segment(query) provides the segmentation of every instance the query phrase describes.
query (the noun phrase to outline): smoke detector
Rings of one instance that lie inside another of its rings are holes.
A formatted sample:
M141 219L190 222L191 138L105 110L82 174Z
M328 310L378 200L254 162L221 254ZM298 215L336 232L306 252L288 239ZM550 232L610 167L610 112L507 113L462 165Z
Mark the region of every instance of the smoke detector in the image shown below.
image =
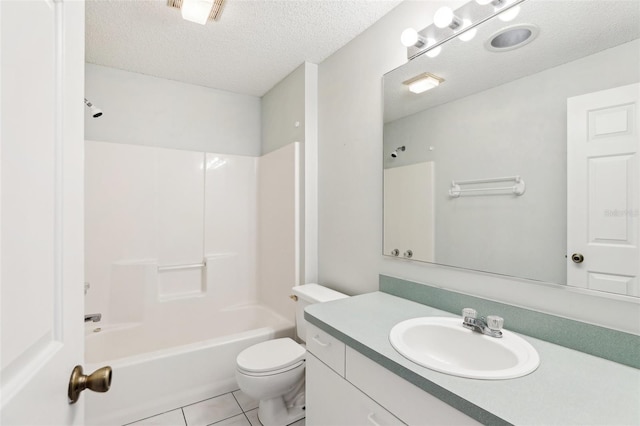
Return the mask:
M222 13L226 0L167 0L167 6L170 7L180 9L184 19L205 25L207 21L218 21Z

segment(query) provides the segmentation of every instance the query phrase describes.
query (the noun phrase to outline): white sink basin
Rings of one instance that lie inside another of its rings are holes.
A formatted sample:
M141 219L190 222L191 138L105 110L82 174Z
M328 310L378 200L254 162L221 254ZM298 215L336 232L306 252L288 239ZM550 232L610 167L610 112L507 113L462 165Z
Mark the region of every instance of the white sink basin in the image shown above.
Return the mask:
M423 317L403 321L394 326L390 333L390 343L401 355L418 364L433 370L461 377L490 380L515 378L529 374L539 366L539 355L533 346L520 337L504 329L502 338L492 337L463 328L461 318L435 317Z

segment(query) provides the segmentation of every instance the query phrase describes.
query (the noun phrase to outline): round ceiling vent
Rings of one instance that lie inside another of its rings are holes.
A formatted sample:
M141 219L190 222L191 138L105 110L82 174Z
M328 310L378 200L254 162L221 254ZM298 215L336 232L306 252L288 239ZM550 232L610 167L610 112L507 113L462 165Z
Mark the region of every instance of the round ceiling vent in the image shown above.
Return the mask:
M494 34L485 42L485 46L489 51L500 52L512 50L519 48L529 43L535 39L539 33L539 29L537 26L529 24L520 24L504 28Z

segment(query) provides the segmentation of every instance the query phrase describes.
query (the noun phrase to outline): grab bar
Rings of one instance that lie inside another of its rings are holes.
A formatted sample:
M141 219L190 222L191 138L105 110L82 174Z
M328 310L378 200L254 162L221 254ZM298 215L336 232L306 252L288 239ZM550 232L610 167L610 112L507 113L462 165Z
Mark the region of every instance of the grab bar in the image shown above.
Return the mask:
M178 265L158 266L158 272L177 270L188 269L205 268L206 266L206 262L202 262L204 263L192 264Z
M511 176L507 177L491 178L474 180L452 181L449 191L449 196L453 198L460 197L461 194L471 192L503 191L509 191L518 196L525 194L526 186L524 180L519 177L521 176ZM461 189L460 185L467 185L502 182L507 182L509 181L514 181L516 185L505 187L494 187Z

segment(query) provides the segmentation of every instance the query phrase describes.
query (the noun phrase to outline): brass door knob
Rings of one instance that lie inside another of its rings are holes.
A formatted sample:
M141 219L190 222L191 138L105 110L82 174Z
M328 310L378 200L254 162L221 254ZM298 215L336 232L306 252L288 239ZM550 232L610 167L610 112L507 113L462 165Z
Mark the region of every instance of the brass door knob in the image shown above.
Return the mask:
M83 366L77 365L73 370L70 378L68 390L69 403L73 404L78 401L81 392L87 388L96 392L107 392L110 388L112 377L112 370L110 366L103 367L97 370L88 376L83 374Z
M582 254L578 253L573 253L571 256L571 260L575 263L581 263L584 261L584 257Z

